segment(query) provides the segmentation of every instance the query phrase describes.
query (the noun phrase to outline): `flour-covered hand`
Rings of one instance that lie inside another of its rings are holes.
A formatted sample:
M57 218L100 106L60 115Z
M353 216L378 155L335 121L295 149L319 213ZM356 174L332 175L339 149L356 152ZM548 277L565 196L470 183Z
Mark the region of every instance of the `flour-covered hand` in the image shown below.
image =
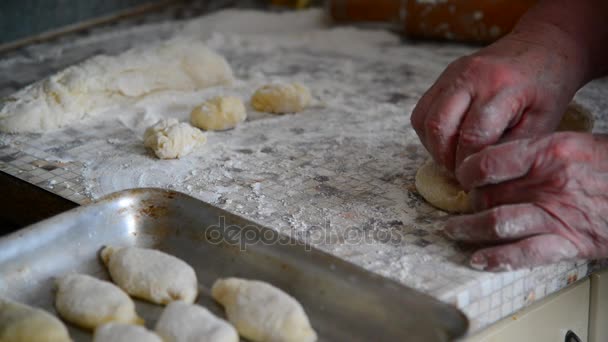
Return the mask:
M608 257L608 136L582 133L563 132L549 135L542 138L517 140L489 147L466 158L456 172L458 179L465 188L471 189L473 204L478 213L451 218L446 225L446 233L457 240L468 242L491 242L499 245L479 250L472 255L471 264L474 268L492 271L501 271L546 264L568 259L587 259Z

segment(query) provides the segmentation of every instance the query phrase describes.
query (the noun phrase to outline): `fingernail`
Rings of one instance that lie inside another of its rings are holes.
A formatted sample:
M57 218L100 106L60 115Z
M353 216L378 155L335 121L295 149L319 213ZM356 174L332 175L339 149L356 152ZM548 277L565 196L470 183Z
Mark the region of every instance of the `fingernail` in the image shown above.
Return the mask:
M483 254L479 253L480 254L475 254L471 257L470 264L474 269L481 270L485 270L488 265L486 257Z

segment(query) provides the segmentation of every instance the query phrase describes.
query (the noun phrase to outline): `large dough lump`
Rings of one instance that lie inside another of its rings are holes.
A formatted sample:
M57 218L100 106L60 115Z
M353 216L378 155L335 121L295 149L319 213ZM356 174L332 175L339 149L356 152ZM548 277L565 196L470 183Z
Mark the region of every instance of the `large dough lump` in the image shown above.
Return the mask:
M83 274L69 274L58 279L57 284L57 292L55 302L55 307L62 318L83 328L93 330L98 326L110 322L116 322L138 324L143 324L143 320L136 315L134 303L126 293L114 284Z
M258 111L279 114L299 112L303 110L313 101L309 90L305 85L298 83L274 83L263 86L255 91L251 99L251 106Z
M235 329L227 322L215 316L204 307L194 304L188 304L180 301L176 301L169 304L162 313L156 325L155 330L162 337L165 342L238 342L239 338Z
M101 257L109 272L113 281L130 295L159 304L166 304L173 301L181 300L192 304L196 298L198 290L198 283L194 269L183 261L173 256L157 250L132 247L104 247L101 252Z
M120 323L108 323L97 328L94 333L93 342L164 342L159 336L143 327L139 326Z
M187 123L180 123L177 119L172 118L161 120L147 129L144 135L144 145L152 150L159 159L171 159L180 158L192 152L198 146L206 142L206 137L200 130Z
M60 320L43 310L35 308L6 299L0 298L0 341L7 342L71 342L66 326Z
M99 114L100 110L116 104L125 103L157 91L169 90L190 91L207 87L232 83L233 77L232 71L224 58L206 47L202 42L192 39L176 38L171 40L132 49L116 56L96 56L22 89L0 103L0 131L13 132L42 132L64 126L79 121L85 117Z
M302 306L292 297L281 290L265 282L235 278L217 279L212 288L212 297L224 306L228 319L237 329L242 336L253 341L294 342L307 342L316 341L317 337Z
M217 96L206 101L201 105L196 107L191 113L191 121L192 125L205 130L209 130L213 131L230 129L236 127L236 125L245 120L247 116L245 106L240 98L232 96Z

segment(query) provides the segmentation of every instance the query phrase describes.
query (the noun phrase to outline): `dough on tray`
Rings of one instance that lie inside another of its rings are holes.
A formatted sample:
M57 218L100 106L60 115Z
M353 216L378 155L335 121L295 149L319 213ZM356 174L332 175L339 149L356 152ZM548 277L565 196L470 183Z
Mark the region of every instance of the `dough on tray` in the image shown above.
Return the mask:
M97 328L94 333L92 342L164 342L161 338L153 332L149 331L145 327L121 323L107 323Z
M216 96L206 101L199 106L195 107L191 113L191 122L193 126L206 130L216 131L219 130L225 130L233 128L238 124L246 119L247 115L245 107L241 99L233 96Z
M415 185L418 192L424 199L432 205L442 210L453 213L467 213L473 211L468 193L463 190L456 179L438 165L430 158L420 167L416 174L415 181ZM559 131L568 131L591 132L594 124L594 119L592 114L578 103L572 102L568 107L557 129Z
M144 145L152 150L159 159L171 159L180 158L192 152L198 146L206 142L206 137L200 130L187 123L180 123L174 117L169 119L163 119L147 129L144 134Z
M216 280L212 288L212 297L225 307L227 318L236 328L242 337L255 341L296 342L316 341L317 337L304 310L298 301L283 291L267 283L260 281L235 278L225 278Z
M233 77L232 70L224 58L206 47L204 43L198 40L183 38L175 38L170 40L134 48L116 56L99 55L57 73L20 90L0 103L0 131L11 132L44 132L77 122L87 116L97 115L100 111L116 104L129 103L136 99L158 91L168 90L191 91L212 86L231 84Z
M101 259L107 267L113 281L130 295L159 304L165 304L179 300L189 303L193 303L198 293L198 283L194 269L185 262L173 256L157 250L132 247L104 247L101 252Z
M298 83L275 83L262 86L256 90L251 99L251 106L258 111L279 114L300 112L310 105L312 98L309 90L305 85Z
M155 330L163 339L166 342L183 342L198 341L221 342L239 342L238 334L232 325L222 319L218 318L205 308L199 305L186 303L181 301L177 301L169 304L162 313L156 325Z
M98 326L110 322L114 322L138 324L143 324L143 320L137 315L134 304L130 297L122 290L118 287L110 282L98 279L89 275L81 274L69 274L62 277L57 280L57 291L55 301L55 306L59 314L63 319L83 328L93 330Z
M58 318L43 310L9 300L4 298L0 298L0 341L21 342L67 342L72 341L64 324Z

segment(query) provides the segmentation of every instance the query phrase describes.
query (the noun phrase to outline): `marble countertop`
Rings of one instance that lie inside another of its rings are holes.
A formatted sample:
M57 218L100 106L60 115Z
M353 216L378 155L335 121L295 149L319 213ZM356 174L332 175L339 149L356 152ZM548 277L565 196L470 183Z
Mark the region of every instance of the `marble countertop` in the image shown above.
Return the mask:
M43 134L0 135L0 170L81 204L120 189L145 186L170 188L188 194L310 243L339 257L458 306L470 318L473 332L582 278L598 266L591 261L565 262L544 267L501 273L478 272L466 266L471 247L454 244L443 235L442 224L448 215L428 205L416 192L413 184L416 170L428 156L409 124L409 115L418 98L450 61L474 50L460 45L410 43L384 32L324 27L319 10L285 15L230 11L205 18L177 22L170 14L155 23L125 22L25 48L0 56L0 86L0 96L4 96L55 71L99 53L114 54L131 46L181 34L198 35L227 58L239 80L233 88L219 90L246 98L259 85L274 80L296 80L310 86L316 105L296 115L275 116L252 112L244 124L231 131L209 133L205 147L181 160L159 161L143 148L141 136L117 120L98 120ZM608 110L608 82L599 79L580 91L576 99L596 115L596 132L606 132L604 116ZM140 101L136 110L126 110L124 115L145 116L148 102L171 97L175 94L157 94L158 99ZM190 106L166 106L166 113L185 119ZM219 92L208 90L193 95L203 98Z

